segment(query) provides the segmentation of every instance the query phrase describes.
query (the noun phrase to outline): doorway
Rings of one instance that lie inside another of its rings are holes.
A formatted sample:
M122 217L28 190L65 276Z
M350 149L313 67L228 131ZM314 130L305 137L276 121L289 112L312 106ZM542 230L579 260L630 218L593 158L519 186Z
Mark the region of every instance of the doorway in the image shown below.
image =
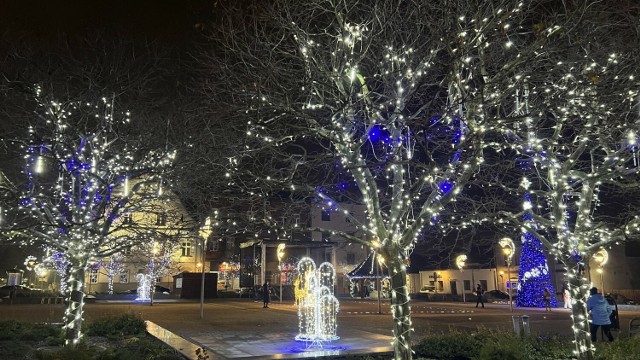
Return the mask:
M457 281L451 280L450 282L451 294L454 296L458 295L457 292Z

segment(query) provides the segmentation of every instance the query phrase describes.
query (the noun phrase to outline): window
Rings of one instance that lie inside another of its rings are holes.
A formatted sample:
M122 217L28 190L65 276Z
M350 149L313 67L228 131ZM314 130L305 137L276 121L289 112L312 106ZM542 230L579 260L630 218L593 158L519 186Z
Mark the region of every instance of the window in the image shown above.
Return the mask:
M348 265L354 265L355 263L355 254L353 253L347 253L346 256L346 261Z
M98 283L98 269L90 269L90 282L91 284L95 284Z
M464 280L464 290L466 291L470 291L471 289L471 281L469 280Z
M192 256L191 253L192 245L191 247L191 242L188 240L184 240L181 245L181 256L185 257L189 257Z
M294 218L294 225L295 227L299 227L300 223L300 215L295 215Z
M156 217L156 225L161 226L167 225L166 224L167 220L167 216L166 213L161 213L163 214L157 214Z
M322 211L321 220L324 221L331 221L331 215L329 210L324 210Z
M123 216L123 224L132 224L133 222L133 218L131 213L128 213Z
M119 278L119 282L124 284L129 282L129 271L127 270L123 270L120 274Z
M218 239L214 239L212 240L207 242L207 250L210 251L219 251L220 247L220 242L222 241Z
M488 287L487 280L479 280L479 282L483 290L486 291L488 290Z
M322 241L329 241L331 236L330 234L326 233L323 232L322 235Z

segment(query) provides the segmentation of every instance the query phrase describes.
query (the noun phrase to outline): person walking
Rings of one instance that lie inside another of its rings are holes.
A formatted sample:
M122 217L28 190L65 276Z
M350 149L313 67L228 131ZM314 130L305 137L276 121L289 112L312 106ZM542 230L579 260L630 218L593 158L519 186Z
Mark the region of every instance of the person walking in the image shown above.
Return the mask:
M482 308L486 307L484 306L483 293L484 292L480 284L477 284L477 286L475 292L477 296L476 309L480 303L481 305L482 303Z
M590 289L590 296L587 302L587 309L591 314L590 332L592 342L596 342L597 338L597 331L600 326L603 332L611 343L614 339L610 331L611 323L610 316L613 310L602 294L598 294L598 290L595 286Z
M268 308L268 305L270 301L270 295L271 289L269 280L267 280L263 285L263 308Z
M547 288L546 287L543 291L543 299L545 306L545 311L551 311L551 307L550 302L551 294Z

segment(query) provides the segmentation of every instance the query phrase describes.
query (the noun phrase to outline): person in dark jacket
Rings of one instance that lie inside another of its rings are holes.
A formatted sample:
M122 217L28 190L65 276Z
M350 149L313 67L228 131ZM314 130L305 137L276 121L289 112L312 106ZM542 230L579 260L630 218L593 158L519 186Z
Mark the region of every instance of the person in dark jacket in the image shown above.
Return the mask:
M268 280L263 284L263 308L268 308L268 305L270 301L270 294L271 290L270 283Z
M483 293L484 292L480 284L478 284L476 288L475 292L477 296L476 309L478 306L478 304L482 304L482 308L486 307L484 306Z
M599 327L602 327L604 333L611 343L614 339L610 331L611 323L610 316L612 313L611 307L602 294L598 294L598 289L594 287L590 289L590 296L587 302L587 309L591 314L591 318L590 329L592 342L596 342L597 338L597 331Z

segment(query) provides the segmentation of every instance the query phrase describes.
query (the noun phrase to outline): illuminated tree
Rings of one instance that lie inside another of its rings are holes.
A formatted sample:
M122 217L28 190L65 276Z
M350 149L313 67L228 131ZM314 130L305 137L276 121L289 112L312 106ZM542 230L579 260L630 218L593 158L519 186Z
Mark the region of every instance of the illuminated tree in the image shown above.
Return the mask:
M150 211L148 199L157 198L166 184L163 179L174 157L173 151L146 149L143 134L132 133L133 129L141 124L132 123L128 112L119 113L115 108L113 99L102 98L99 102L46 100L37 87L37 108L26 140L17 140L24 150L26 184L11 212L24 215L14 223L4 225L10 228L12 240L30 244L38 243L62 255L68 267L65 275L67 308L64 317L66 345L75 345L80 340L84 299L85 273L89 264L122 251L134 245L138 238L132 235L137 229L132 213Z
M637 80L637 28L626 27L627 21L617 21L627 12L590 3L587 11L583 11L580 20L566 28L580 31L565 31L553 41L564 52L548 53L548 63L515 86L518 91L514 100L520 108L521 121L507 138L512 148L505 152L517 159L508 163L513 169L525 162L529 171L507 174L504 167L501 174L494 173L493 182L513 196L506 204L510 208L500 213L499 219L510 222L509 229L516 223L523 229L524 239L534 245L536 256L543 247L567 269L566 279L572 295L572 315L576 349L575 354L580 359L592 359L595 350L590 339L586 301L590 284L585 272L588 262L597 251L638 236L639 222L636 210L639 200L637 98L640 85ZM509 184L519 183L518 188ZM521 206L512 206L519 201Z
M483 165L486 148L504 148L504 139L522 120L512 102L516 89L528 72L541 70L549 60L544 56L550 44L560 27L532 27L532 18L546 15L537 5L502 1L485 1L472 4L466 1L430 2L415 3L399 1L282 1L229 9L217 9L224 19L211 36L215 50L203 63L213 73L206 77L206 88L228 108L226 116L232 124L246 124L245 150L230 158L228 181L253 195L284 190L294 199L310 192L326 212L343 211L338 204L346 200L366 205L368 221L357 225L361 235L334 232L320 228L314 229L368 246L384 257L391 277L396 359L411 359L411 323L405 264L416 242L432 229L446 229L455 216L456 200ZM571 21L570 17L558 17L556 21ZM450 216L440 217L445 209Z
M547 253L538 238L529 232L527 232L521 236L521 249L518 280L518 295L516 305L522 307L543 307L544 303L542 300L544 288L552 294L556 293L551 280L551 274L547 262ZM536 228L531 219L531 214L526 213L523 220L530 227ZM551 306L557 306L557 300L554 295L551 299ZM525 199L530 199L527 193Z
M124 258L123 254L118 253L112 255L106 259L101 260L99 263L99 267L104 270L106 276L108 280L108 294L113 295L113 285L115 276L121 274L124 268L122 262Z
M150 305L153 305L154 294L157 280L169 274L173 266L172 257L176 256L176 252L180 247L180 243L169 239L163 239L159 241L158 240L141 242L132 253L131 262L137 263L144 267L144 274L148 276L150 291Z

